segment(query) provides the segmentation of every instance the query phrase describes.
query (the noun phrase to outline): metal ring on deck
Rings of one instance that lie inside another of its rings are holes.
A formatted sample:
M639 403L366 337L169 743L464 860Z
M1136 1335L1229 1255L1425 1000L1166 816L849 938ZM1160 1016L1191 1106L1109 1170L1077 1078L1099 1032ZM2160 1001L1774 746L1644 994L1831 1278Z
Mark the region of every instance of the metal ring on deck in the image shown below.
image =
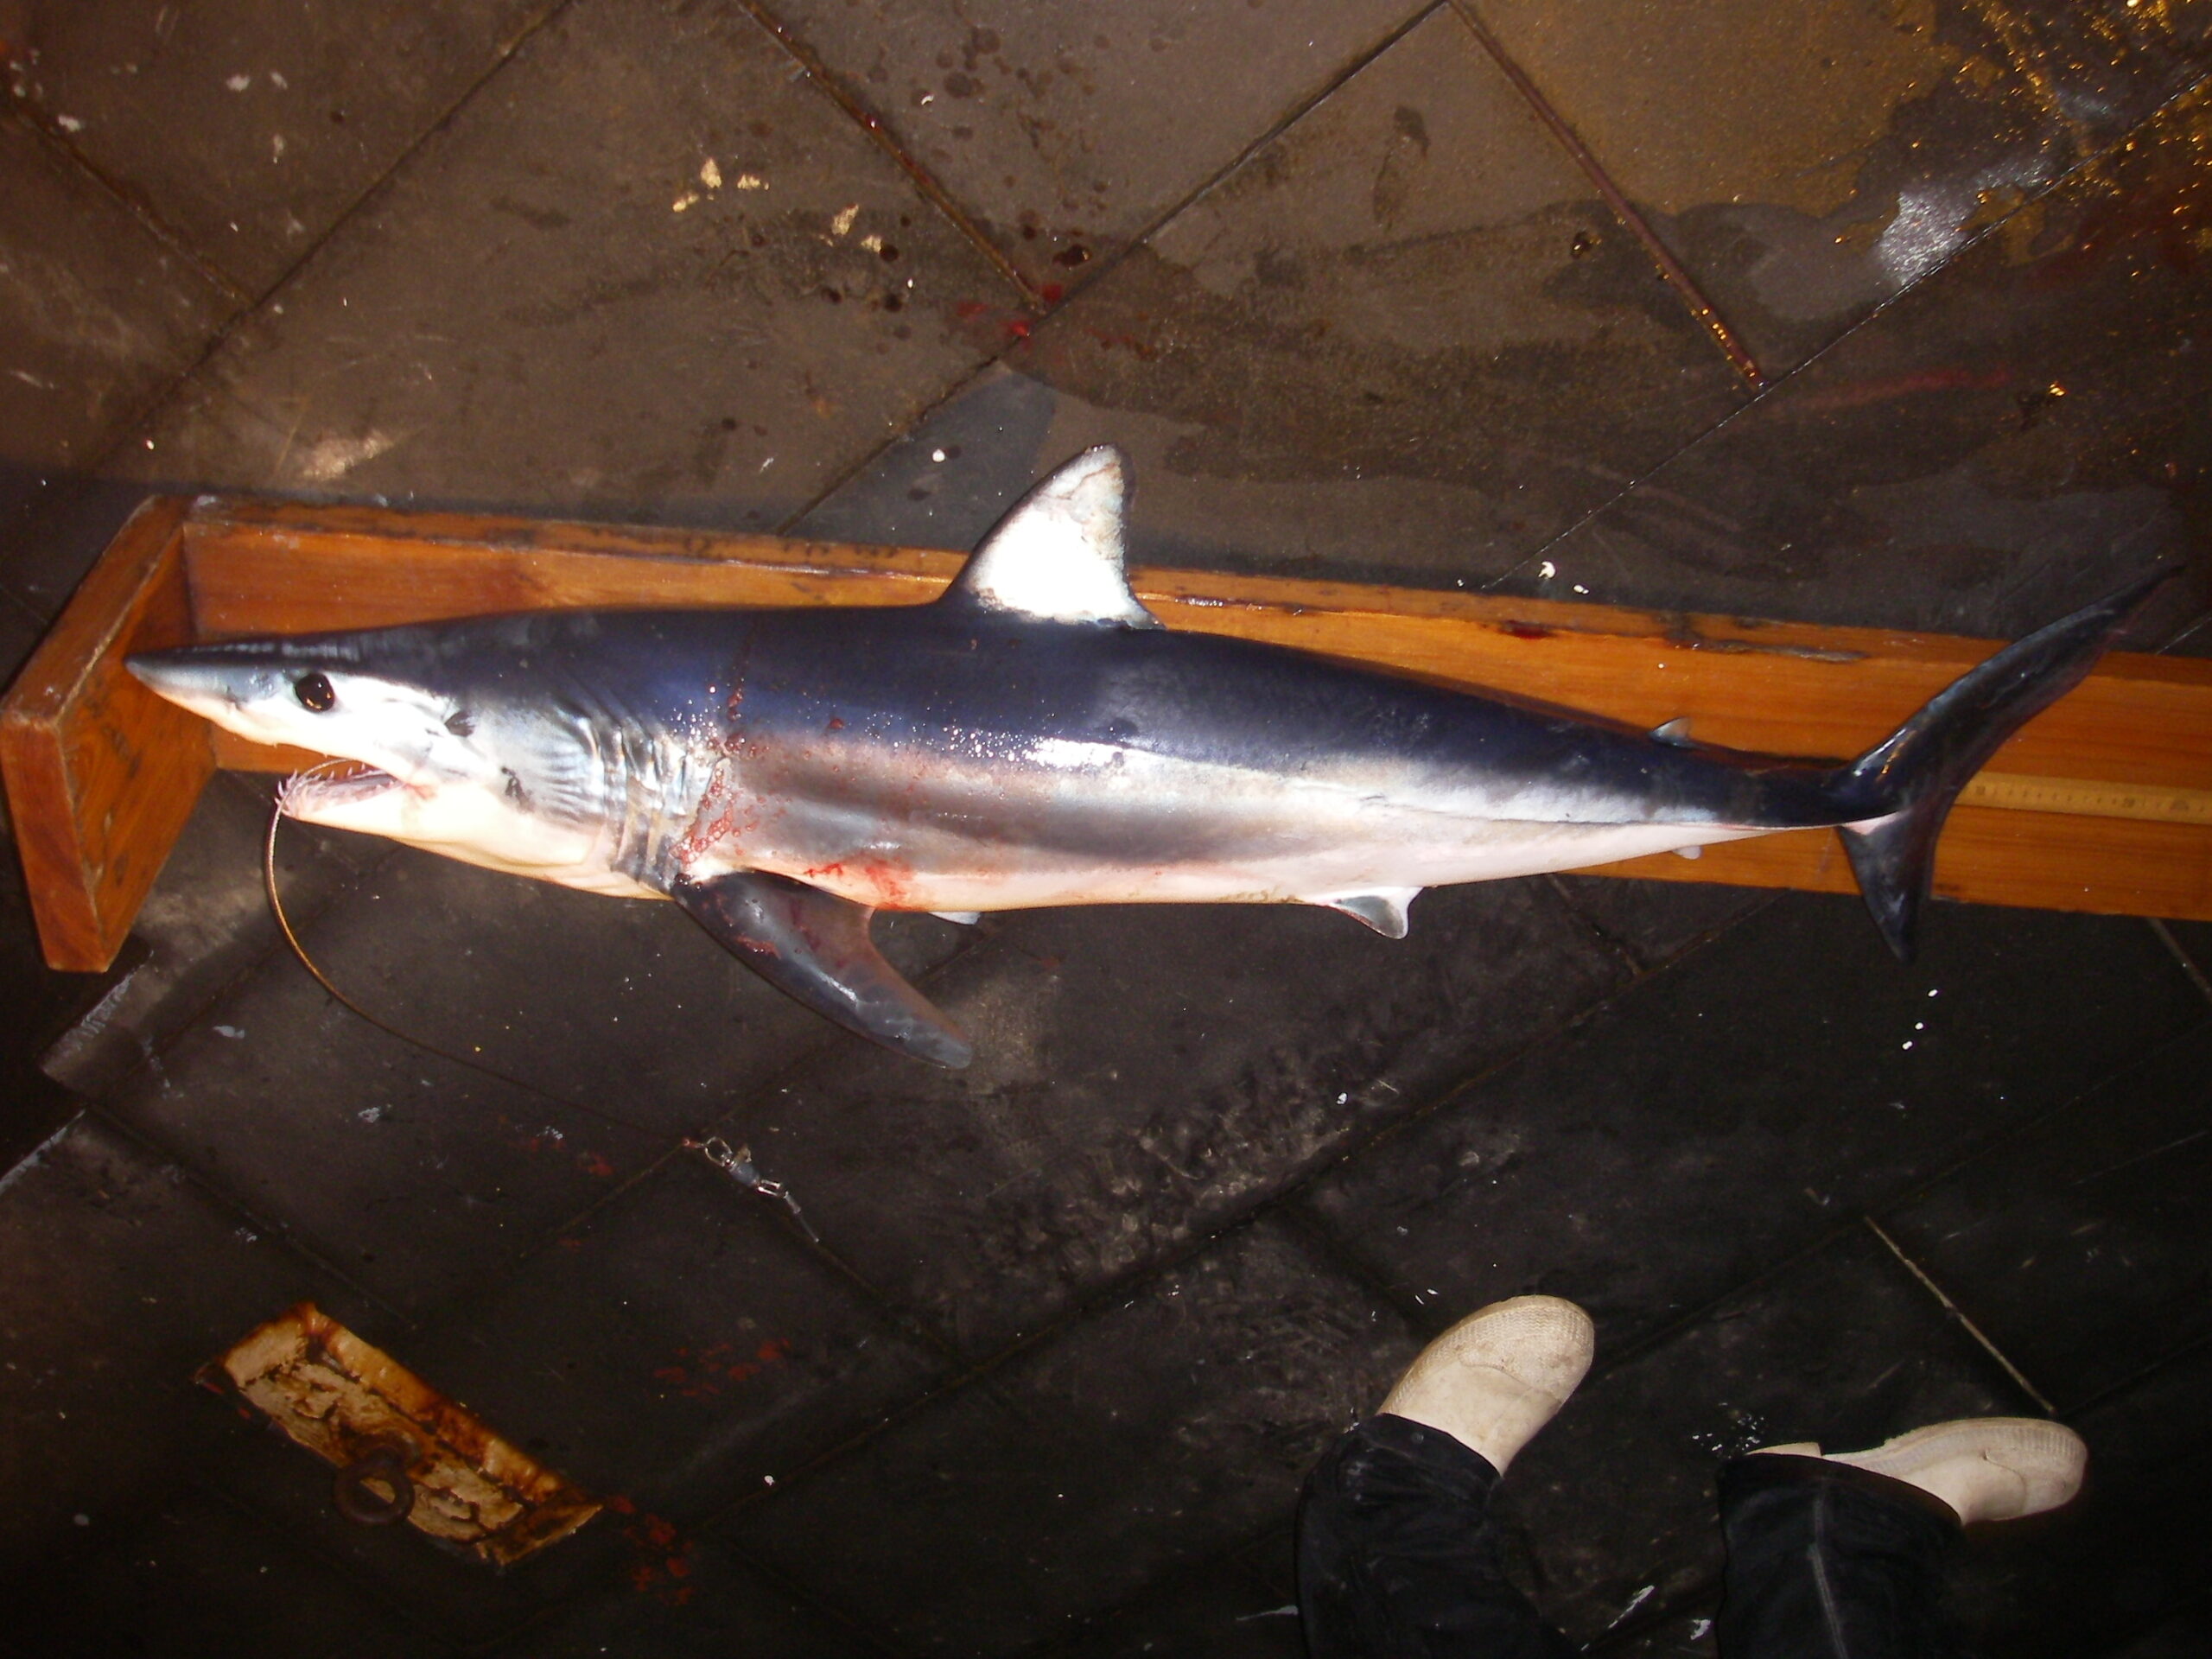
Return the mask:
M406 1519L416 1502L416 1489L407 1472L414 1456L414 1447L397 1438L384 1438L371 1442L353 1461L340 1468L334 1479L334 1503L341 1514L361 1525L386 1526ZM389 1497L378 1488L389 1489Z

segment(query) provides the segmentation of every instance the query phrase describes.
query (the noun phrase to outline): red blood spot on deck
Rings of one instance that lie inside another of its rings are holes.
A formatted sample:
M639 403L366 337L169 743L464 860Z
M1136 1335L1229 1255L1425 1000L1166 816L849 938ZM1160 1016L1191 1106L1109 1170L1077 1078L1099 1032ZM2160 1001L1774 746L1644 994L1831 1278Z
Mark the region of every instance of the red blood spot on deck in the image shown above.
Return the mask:
M616 1173L615 1168L608 1160L596 1153L584 1153L578 1157L579 1166L588 1174L602 1179L613 1177Z
M959 302L955 308L957 316L963 321L971 320L987 314L992 308L986 303L980 301L970 300Z
M1141 360L1148 361L1158 356L1158 349L1138 337L1127 334L1109 334L1095 329L1085 329L1085 333L1103 350L1127 349Z
M639 1512L631 1499L617 1495L606 1499L606 1508L618 1515L637 1517L623 1529L624 1535L636 1554L624 1573L633 1592L652 1595L670 1605L682 1605L692 1594L691 1587L674 1582L690 1576L692 1545L683 1539L673 1523L651 1512Z
M2139 263L2153 251L2171 269L2186 274L2194 270L2206 247L2205 229L2212 219L2212 187L2202 167L2177 172L2177 184L2170 188L2145 188L2113 194L2084 215L2069 246L2061 249L2031 271L2031 283L2040 288L2087 279L2116 254Z
M2012 384L2012 372L2003 368L1979 371L1962 366L1946 366L1906 375L1847 383L1797 398L1795 408L1825 414L1910 397L1945 392L2000 390Z
M750 1361L738 1357L734 1343L720 1341L695 1353L688 1347L676 1350L675 1359L688 1363L666 1365L652 1372L653 1376L685 1398L702 1401L716 1397L725 1387L751 1380L767 1367L785 1360L793 1350L790 1339L779 1338L761 1341Z

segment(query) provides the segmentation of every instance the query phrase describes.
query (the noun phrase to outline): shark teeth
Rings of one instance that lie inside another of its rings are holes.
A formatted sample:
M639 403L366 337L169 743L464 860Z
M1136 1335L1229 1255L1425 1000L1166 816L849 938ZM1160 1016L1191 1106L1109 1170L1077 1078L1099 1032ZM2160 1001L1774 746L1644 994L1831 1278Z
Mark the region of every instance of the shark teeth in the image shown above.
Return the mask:
M369 799L397 785L397 780L387 772L358 761L334 760L289 777L279 785L276 798L278 810L289 817L307 818L320 810Z

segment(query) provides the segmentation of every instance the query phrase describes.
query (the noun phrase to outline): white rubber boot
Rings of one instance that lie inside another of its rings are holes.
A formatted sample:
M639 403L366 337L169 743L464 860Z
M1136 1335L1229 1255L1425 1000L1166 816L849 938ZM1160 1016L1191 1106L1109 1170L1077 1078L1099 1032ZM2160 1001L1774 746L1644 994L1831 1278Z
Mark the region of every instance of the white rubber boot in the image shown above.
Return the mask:
M2061 1506L2077 1495L2086 1470L2087 1448L2076 1433L2062 1425L2042 1419L1986 1418L1948 1421L1909 1432L1865 1452L1827 1453L1814 1442L1760 1448L1764 1452L1821 1457L1905 1482L1942 1501L1967 1524L2031 1516Z
M1381 1410L1446 1433L1482 1456L1501 1472L1532 1437L1554 1416L1587 1373L1594 1351L1594 1330L1589 1316L1575 1304L1551 1296L1523 1296L1490 1305L1455 1324L1425 1348L1391 1391Z

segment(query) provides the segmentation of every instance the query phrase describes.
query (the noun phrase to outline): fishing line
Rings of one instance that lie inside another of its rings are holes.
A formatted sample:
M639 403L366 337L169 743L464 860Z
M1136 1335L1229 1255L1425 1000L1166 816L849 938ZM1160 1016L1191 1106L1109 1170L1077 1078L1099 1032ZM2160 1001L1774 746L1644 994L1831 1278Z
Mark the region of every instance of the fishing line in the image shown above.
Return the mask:
M276 855L278 830L285 817L281 790L265 839L263 871L266 894L283 937L301 964L334 1000L372 1027L416 1049L510 1086L598 1120L655 1139L663 1139L658 1132L512 1076L480 1060L454 1052L399 1028L365 1008L339 988L309 957L285 913L276 874ZM327 760L297 775L285 787L349 762Z
M278 830L285 817L283 804L286 792L297 784L330 772L343 762L327 760L300 772L280 786L264 842L264 887L272 912L283 935L298 961L330 996L366 1022L418 1047L431 1047L393 1028L359 1005L337 987L308 956L292 927L283 908L276 871L276 849Z
M301 782L352 763L333 759L301 772L280 788L264 841L263 868L265 893L282 935L298 962L332 999L371 1027L416 1049L564 1108L653 1140L662 1140L668 1151L693 1151L756 1193L783 1205L793 1224L817 1249L830 1255L785 1185L764 1176L753 1163L749 1148L733 1148L719 1135L699 1140L686 1136L669 1144L660 1133L510 1075L476 1058L459 1054L404 1031L364 1007L334 983L308 953L285 913L276 874L276 856L278 830L287 816L283 807L287 791Z

